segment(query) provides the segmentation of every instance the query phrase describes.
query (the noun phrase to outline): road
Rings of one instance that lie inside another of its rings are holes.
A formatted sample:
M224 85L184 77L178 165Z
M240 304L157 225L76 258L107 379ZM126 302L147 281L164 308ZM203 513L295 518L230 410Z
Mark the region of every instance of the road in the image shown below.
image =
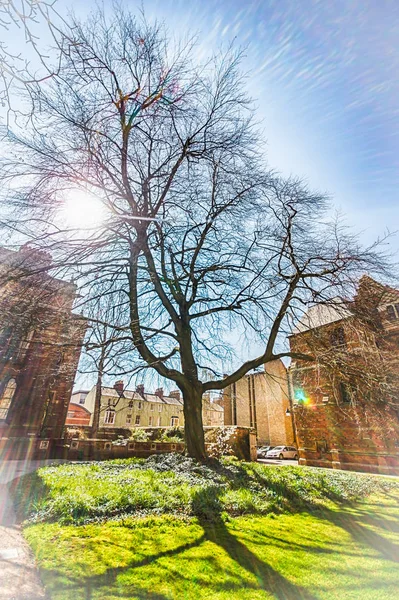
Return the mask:
M268 466L298 466L298 460L282 459L284 460L276 459L258 459L258 462Z

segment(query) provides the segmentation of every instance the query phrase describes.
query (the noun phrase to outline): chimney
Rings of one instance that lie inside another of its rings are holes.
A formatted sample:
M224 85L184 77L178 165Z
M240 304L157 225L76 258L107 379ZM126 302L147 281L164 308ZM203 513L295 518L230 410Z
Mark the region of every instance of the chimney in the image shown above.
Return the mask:
M138 384L140 385L136 385L136 393L137 393L142 397L144 398L144 384Z
M163 388L159 388L155 390L155 395L160 398L163 399L164 393L164 392Z
M123 380L119 380L114 383L114 386L113 386L117 393L118 393L119 397L121 397L123 396L124 388L124 382Z
M170 391L169 396L178 400L182 399L181 398L181 395L179 390L172 390L174 391Z

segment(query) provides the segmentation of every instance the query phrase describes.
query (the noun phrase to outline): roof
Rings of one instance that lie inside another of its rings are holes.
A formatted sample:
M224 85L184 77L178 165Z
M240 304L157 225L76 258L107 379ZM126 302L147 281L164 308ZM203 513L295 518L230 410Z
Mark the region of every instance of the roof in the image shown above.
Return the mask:
M363 293L374 296L378 306L385 306L391 303L395 303L399 301L399 290L390 286L381 283L364 274L359 282L358 294L355 301L359 294Z
M330 304L318 304L310 307L293 328L293 335L303 332L351 317L352 313L337 299Z
M72 409L76 409L77 408L82 411L91 415L91 413L89 409L82 405L71 401L70 402L68 406L68 411Z
M157 403L182 406L183 404L182 400L171 396L165 396L161 397L154 394L144 393L144 397L140 394L133 390L129 390L125 389L123 392L123 398L128 399L142 401L146 401L152 403ZM102 387L102 395L114 397L119 398L119 394L114 388L110 387Z
M224 412L224 408L220 405L213 402L211 402L210 405L211 409L220 412Z

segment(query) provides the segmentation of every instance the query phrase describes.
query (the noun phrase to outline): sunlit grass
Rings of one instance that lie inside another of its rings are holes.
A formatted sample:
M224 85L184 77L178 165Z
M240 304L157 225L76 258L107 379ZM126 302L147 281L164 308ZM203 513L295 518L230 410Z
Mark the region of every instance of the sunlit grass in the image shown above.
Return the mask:
M43 580L52 600L153 599L173 599L257 600L270 598L293 599L309 598L357 600L394 599L399 588L398 552L399 534L398 510L395 501L386 499L376 504L360 504L358 508L315 515L306 514L238 517L224 523L206 524L195 519L187 522L172 516L153 517L85 526L63 526L47 523L28 526L24 532L38 559ZM386 520L395 530L380 525Z
M131 460L47 467L22 479L13 492L21 513L30 518L24 525L25 535L35 554L50 600L114 600L122 598L133 600L253 600L273 598L284 600L394 600L399 588L399 485L393 480L355 474L297 467L275 467L230 461L209 468L200 466L181 457L168 456L148 460Z

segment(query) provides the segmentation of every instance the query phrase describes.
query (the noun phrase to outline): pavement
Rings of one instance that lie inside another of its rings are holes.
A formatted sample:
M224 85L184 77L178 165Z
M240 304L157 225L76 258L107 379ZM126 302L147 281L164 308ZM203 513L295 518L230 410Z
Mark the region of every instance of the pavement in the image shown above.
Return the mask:
M43 465L56 462L55 461L0 461L0 600L43 600L47 598L32 554L22 534L20 525L18 524L12 501L8 489L8 485L12 480L32 471Z

